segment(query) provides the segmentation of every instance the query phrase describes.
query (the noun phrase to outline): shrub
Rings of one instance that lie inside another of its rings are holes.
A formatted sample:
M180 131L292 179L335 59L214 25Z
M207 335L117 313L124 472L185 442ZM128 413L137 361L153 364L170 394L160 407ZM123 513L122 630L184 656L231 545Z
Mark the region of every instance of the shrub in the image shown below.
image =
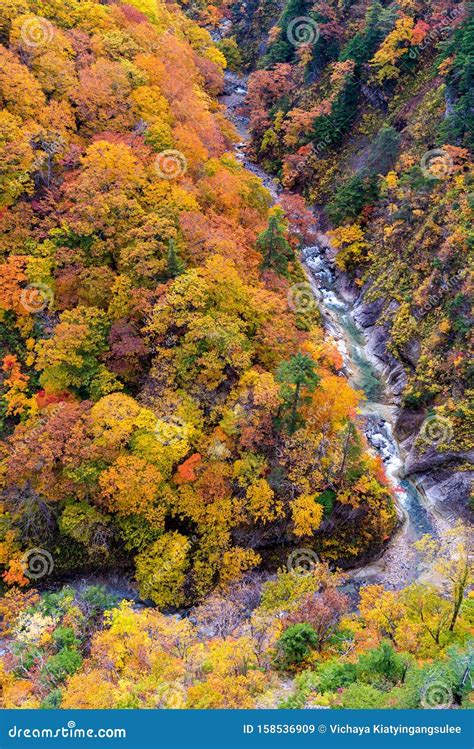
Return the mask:
M278 660L284 668L292 665L301 663L309 656L312 650L317 644L317 635L311 624L303 623L293 625L285 630L277 642Z

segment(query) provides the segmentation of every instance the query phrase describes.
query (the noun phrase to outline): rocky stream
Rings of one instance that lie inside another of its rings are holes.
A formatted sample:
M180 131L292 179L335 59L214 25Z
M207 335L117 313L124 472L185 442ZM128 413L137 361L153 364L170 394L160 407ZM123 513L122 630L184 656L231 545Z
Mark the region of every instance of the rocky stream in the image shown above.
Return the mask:
M358 325L349 282L336 268L329 238L321 232L315 245L303 248L301 259L314 297L322 316L327 336L333 339L343 358L345 374L353 386L364 393L365 399L360 409L359 420L371 449L381 456L389 480L393 488L400 520L399 529L378 559L351 572L350 577L356 584L377 582L393 588L402 587L423 576L419 558L413 543L427 533L441 535L449 526L448 521L428 503L424 495L413 481L405 477L405 455L393 433L398 407L395 389L390 386L390 377L386 377L381 363L377 366L361 327ZM250 161L247 155L248 121L245 115L246 79L227 72L224 94L221 99L231 120L242 139L235 147L237 157L248 170L259 176L271 194L273 200L277 202L280 188L276 181L259 166Z

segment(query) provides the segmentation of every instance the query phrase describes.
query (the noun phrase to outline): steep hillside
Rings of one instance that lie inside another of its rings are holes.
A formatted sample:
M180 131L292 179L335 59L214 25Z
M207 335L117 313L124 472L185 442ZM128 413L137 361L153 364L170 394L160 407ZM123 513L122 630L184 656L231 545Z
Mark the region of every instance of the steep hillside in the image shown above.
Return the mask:
M474 7L451 2L312 4L289 1L267 35L262 23L261 54L250 77L248 101L253 158L274 174L285 189L300 191L319 216L321 228L329 229L342 287L352 300L355 317L366 333L375 360L385 373L400 408L397 431L406 451L406 473L416 475L433 503L448 502L456 514L465 513L472 476L469 467L473 457L472 372L470 365L472 228L474 179L471 150L474 143L474 123L472 114ZM263 3L247 19L238 3L223 11L231 19L243 12L235 27L237 40L246 48L245 27L250 31L250 51L254 51L254 20L258 12L272 19L269 4Z
M265 562L272 566L303 538L324 557L345 564L380 550L396 525L395 510L380 462L367 453L353 421L358 396L339 375L340 356L323 338L316 310L302 314L288 305L289 288L303 276L295 255L301 239L296 223L275 207L269 211L270 197L258 179L243 168L231 153L235 135L215 97L222 89L224 59L207 33L175 8L153 3L45 5L38 17L35 1L5 5L1 10L0 91L2 138L2 251L3 414L8 437L3 445L4 485L2 561L6 583L26 584L24 555L39 547L57 575L95 568L133 569L142 595L160 605L175 607L198 600L215 586Z

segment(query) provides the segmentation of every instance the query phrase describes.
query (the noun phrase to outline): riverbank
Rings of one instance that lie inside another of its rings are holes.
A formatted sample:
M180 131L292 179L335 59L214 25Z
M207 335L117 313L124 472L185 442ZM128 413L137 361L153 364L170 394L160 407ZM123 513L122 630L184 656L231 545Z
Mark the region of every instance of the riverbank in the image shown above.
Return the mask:
M440 518L431 510L415 483L405 478L404 454L395 436L395 426L398 414L398 402L390 380L369 349L369 345L353 313L349 291L349 280L335 268L329 238L324 234L319 234L317 245L302 250L302 263L324 321L326 334L334 340L343 358L345 374L353 386L364 393L365 399L359 415L359 422L370 446L381 457L396 500L400 519L400 526L385 549L377 559L352 571L349 578L357 583L379 583L392 588L404 587L424 575L414 543L427 533L438 535L445 530ZM277 203L280 190L274 179L247 158L248 123L243 110L247 91L246 78L227 72L224 93L221 100L242 141L236 144L236 156L245 167L260 177Z

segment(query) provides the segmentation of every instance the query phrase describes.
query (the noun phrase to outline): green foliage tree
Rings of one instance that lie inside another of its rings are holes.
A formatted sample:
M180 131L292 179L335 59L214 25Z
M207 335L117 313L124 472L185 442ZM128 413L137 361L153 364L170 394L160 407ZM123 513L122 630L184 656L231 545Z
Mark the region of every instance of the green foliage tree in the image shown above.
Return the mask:
M55 684L64 680L69 676L76 672L82 665L82 656L74 649L65 647L57 654L50 657L45 664L45 672L47 676Z
M168 278L172 279L183 273L185 269L185 266L183 262L180 258L173 239L169 240L167 259L167 269L166 273Z
M350 178L338 189L333 198L329 203L327 210L331 220L338 224L348 219L355 219L360 213L365 205L369 204L377 198L378 192L377 179L372 176L365 177L361 174L357 174Z
M270 67L276 64L291 61L295 55L295 47L288 38L288 29L289 25L293 19L307 15L307 6L304 0L288 0L284 7L283 12L278 22L278 26L281 30L279 36L269 45L265 55L261 62L261 67Z
M53 633L53 639L55 643L59 650L61 650L64 648L72 648L77 647L80 643L72 627L59 626Z
M110 325L105 312L93 307L78 306L73 310L68 310L63 313L56 327L52 338L40 340L37 347L38 351L37 367L42 373L40 377L41 383L45 388L54 391L71 390L81 396L97 399L112 391L122 389L116 378L101 362L101 357L107 349L107 337Z
M386 706L386 697L385 693L377 689L371 685L367 685L358 683L355 683L348 686L343 692L341 700L341 707L348 709L380 709Z
M279 207L275 207L270 211L267 228L260 234L257 240L257 247L263 257L261 269L271 269L282 275L286 275L288 270L288 261L293 258L293 251L286 237L287 227L283 210Z
M360 655L357 665L357 677L360 682L368 682L376 686L378 685L383 686L385 682L397 683L403 680L407 668L407 664L403 657L395 651L392 645L388 642L384 640L378 648L372 650L365 654Z
M281 664L283 668L287 668L299 664L309 656L317 644L317 636L312 626L306 623L302 623L289 626L280 637L277 643L277 661Z
M474 80L474 2L467 2L467 16L465 22L458 28L450 41L446 43L443 57L453 54L454 60L447 78L447 86L449 98L452 102L452 107L439 129L441 143L449 142L457 145L461 144L469 148L474 148L474 111L473 102Z
M349 686L357 680L357 668L356 664L343 662L331 659L331 660L323 664L317 669L316 676L316 682L315 686L322 692L334 692L338 689Z
M346 81L332 103L330 114L319 116L314 120L312 129L308 135L310 139L315 145L318 151L318 146L322 146L325 151L328 144L333 148L337 147L342 141L345 134L349 131L357 113L357 104L360 88L360 84L354 72L346 77Z
M298 427L303 425L304 421L299 411L300 406L305 403L320 381L320 378L315 369L315 363L310 357L299 352L287 361L282 363L277 371L276 378L281 384L280 395L283 402L281 420L285 423L290 434L294 433Z
M242 67L243 61L241 53L235 37L227 37L218 42L216 46L218 47L223 54L226 60L228 69L232 71L238 71Z
M375 2L368 7L365 19L365 25L363 29L352 36L347 43L341 52L340 59L342 60L353 59L359 66L369 61L386 35L393 27L396 15L391 8L384 8L379 2Z

